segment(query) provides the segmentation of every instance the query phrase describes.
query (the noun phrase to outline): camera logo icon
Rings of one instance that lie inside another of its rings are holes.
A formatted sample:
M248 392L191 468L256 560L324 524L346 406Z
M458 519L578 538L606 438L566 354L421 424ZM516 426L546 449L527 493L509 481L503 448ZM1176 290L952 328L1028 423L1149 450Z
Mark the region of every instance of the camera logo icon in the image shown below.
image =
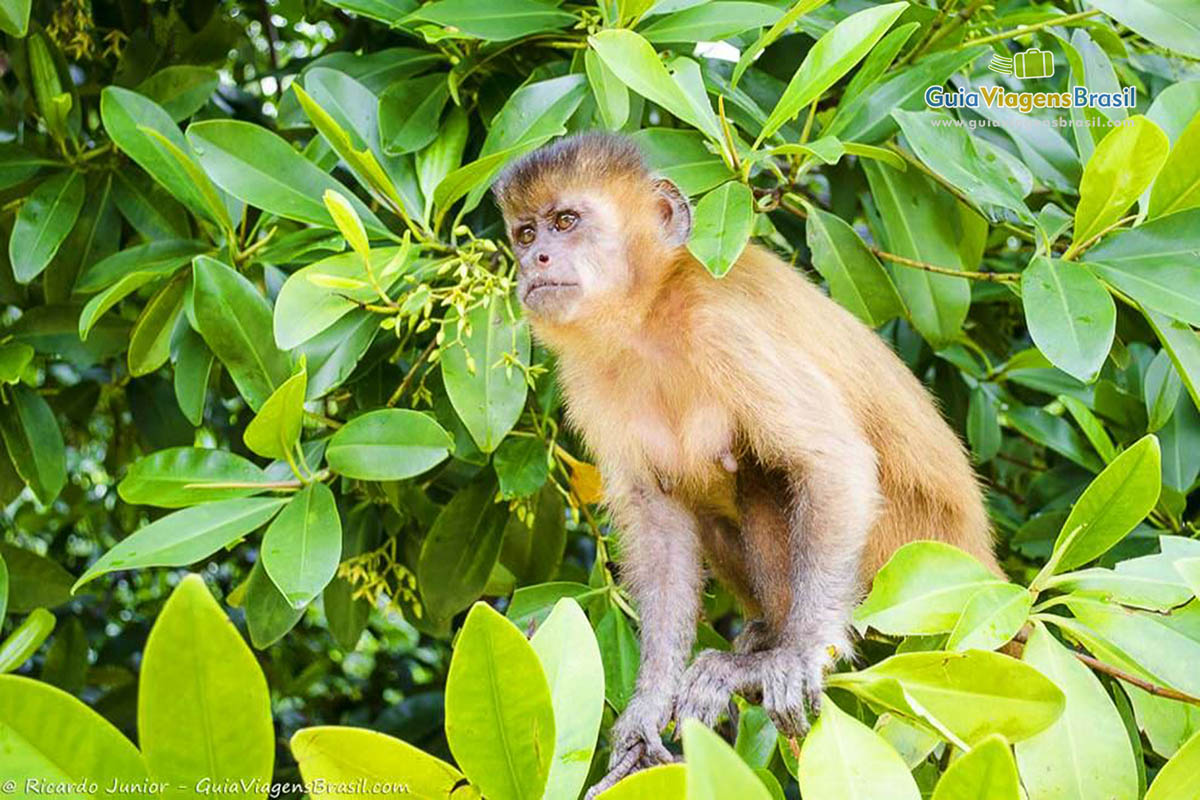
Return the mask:
M1049 78L1054 75L1055 68L1052 53L1034 48L1007 57L994 54L988 66L990 70L1002 74L1011 75L1020 79Z

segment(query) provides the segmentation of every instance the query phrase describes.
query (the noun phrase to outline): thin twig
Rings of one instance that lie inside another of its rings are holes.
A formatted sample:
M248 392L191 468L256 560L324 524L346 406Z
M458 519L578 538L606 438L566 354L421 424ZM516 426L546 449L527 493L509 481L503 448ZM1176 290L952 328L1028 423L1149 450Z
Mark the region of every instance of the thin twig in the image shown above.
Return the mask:
M1073 655L1081 662L1095 671L1126 682L1152 695L1200 706L1200 698L1188 694L1168 687L1155 684L1107 663L1101 661L1085 653L1072 650ZM1027 634L1020 632L1013 638L1023 645L1027 643Z
M394 407L399 401L414 379L417 371L421 364L435 348L437 344L437 340L435 336L421 353L417 356L410 368L387 402L387 407Z
M980 38L962 42L956 49L960 49L981 44L987 44L1035 32L1046 28L1069 23L1094 16L1101 13L1098 8L1086 11L1055 18Z

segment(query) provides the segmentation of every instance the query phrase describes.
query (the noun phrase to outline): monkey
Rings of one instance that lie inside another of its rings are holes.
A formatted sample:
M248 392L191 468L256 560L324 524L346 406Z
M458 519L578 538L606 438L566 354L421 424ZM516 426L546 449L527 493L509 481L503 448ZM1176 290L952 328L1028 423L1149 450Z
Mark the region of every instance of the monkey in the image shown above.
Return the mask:
M686 249L692 229L692 206L674 182L652 174L631 138L605 133L581 133L560 139L516 160L502 171L492 187L517 263L517 294L536 338L555 355L569 423L578 431L601 471L607 507L620 533L619 575L639 607L641 654L634 694L612 728L609 774L588 793L591 798L634 770L675 760L661 738L666 726L693 717L712 727L734 693L755 696L783 735L803 735L819 713L825 674L839 658L852 655L850 615L870 580L899 545L918 539L942 540L965 550L999 574L988 517L966 451L922 384L880 337L797 270L758 244L749 243L726 276L716 279ZM689 664L707 571L729 587L748 619L729 651L704 650Z

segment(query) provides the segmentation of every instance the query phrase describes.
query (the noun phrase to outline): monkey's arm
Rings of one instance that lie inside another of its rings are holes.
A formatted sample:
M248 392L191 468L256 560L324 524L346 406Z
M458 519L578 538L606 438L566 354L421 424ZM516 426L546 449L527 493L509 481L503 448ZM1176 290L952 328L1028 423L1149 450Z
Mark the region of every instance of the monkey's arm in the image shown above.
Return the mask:
M661 491L652 481L629 481L620 476L605 475L611 506L621 530L621 576L639 606L641 658L635 694L613 728L610 774L588 794L592 797L635 769L674 760L661 741L661 732L671 718L676 690L694 641L702 579L702 573L695 519L681 504Z

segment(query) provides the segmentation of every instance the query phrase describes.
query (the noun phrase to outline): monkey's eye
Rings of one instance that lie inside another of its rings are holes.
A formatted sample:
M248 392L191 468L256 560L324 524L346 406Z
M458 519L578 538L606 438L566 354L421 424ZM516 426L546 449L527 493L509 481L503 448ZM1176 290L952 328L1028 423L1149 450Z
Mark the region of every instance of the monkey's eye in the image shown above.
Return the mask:
M556 215L554 222L555 228L559 231L566 231L572 228L578 219L578 215L570 211L564 211Z
M535 232L533 227L529 225L525 225L518 229L516 237L518 242L523 245L529 245L535 240Z

